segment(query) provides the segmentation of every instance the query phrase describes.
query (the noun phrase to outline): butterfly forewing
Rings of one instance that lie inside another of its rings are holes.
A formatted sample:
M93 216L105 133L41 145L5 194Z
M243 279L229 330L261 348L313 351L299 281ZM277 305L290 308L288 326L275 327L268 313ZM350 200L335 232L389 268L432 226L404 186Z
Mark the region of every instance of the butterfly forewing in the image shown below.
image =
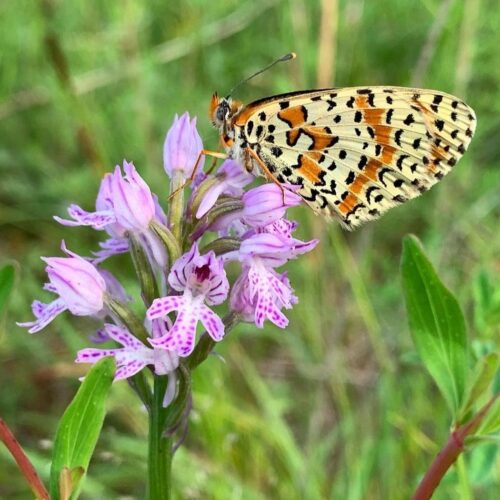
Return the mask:
M358 88L354 87L288 94L254 102L243 109L235 119L234 126L240 128L248 148L253 150L279 182L300 185L299 193L315 212L338 218L344 226L351 229L364 222L376 218L393 206L415 197L428 189L450 171L468 147L475 129L475 118L473 110L454 96L434 91L393 87Z

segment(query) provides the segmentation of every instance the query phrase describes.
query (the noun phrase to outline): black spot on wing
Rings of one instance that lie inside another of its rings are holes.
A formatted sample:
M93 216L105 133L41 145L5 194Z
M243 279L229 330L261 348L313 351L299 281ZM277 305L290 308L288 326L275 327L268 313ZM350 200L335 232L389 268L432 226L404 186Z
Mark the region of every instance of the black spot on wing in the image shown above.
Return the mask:
M272 147L271 150L271 154L275 157L277 158L283 154L283 152L281 148L277 147Z
M384 177L384 175L391 172L391 169L387 168L382 168L378 174L378 178L382 184L386 187L387 187L387 185L383 177Z
M329 188L322 188L321 191L322 193L336 196L337 195L336 190L337 186L335 180L333 179L331 179Z
M403 130L402 129L398 129L395 133L395 140L396 144L400 147L402 147L401 143L401 139L403 132Z
M247 136L250 136L253 130L254 124L255 123L251 120L250 119L247 123L246 128Z
M346 185L352 184L354 181L356 177L354 171L349 171L349 173L345 180Z
M366 191L366 192L365 196L368 202L369 203L370 203L370 199L373 192L378 190L380 189L376 186L370 186Z
M438 130L441 131L443 130L444 126L444 121L440 119L436 119L435 121L435 125Z
M362 155L358 164L358 169L361 170L367 165L368 161L367 156L363 155Z
M413 114L409 113L403 122L405 125L410 126L413 122L414 124L415 120L413 116Z
M409 155L403 154L398 158L397 162L396 160L396 165L400 171L403 167L403 161L407 158L409 158Z

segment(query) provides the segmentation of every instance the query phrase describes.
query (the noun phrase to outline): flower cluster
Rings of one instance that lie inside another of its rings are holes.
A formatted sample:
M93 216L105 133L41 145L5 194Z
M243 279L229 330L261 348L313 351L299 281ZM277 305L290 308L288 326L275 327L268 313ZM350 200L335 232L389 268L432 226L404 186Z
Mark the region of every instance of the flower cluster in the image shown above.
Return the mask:
M196 347L199 324L214 343L224 338L229 318L251 322L261 329L267 320L282 328L287 326L288 320L283 311L298 302L286 273L278 271L287 261L313 249L318 241L304 242L293 237L297 224L285 218L286 209L302 202L292 186L282 186L272 183L250 188L254 178L233 160L226 160L215 173L203 174L202 143L194 120L186 113L174 121L164 142L164 168L169 178L183 181L179 188L171 189L167 215L132 163L125 162L103 178L96 200L95 211L87 211L74 204L68 208L69 219L54 217L64 226L89 226L108 235L93 256L84 258L68 250L63 241L62 248L67 257L44 258L49 281L43 288L57 296L50 304L34 301L32 305L35 320L19 324L32 333L40 331L58 315L67 310L76 315L94 317L104 325L89 338L96 344L113 343L111 347L93 347L80 350L75 361L82 363L93 363L105 356L113 356L117 364L116 380L131 377L147 366L157 375L174 374L182 359L191 355ZM130 298L115 277L102 267L105 260L120 253L130 253L140 282L144 304L144 316L141 320L127 306ZM231 261L239 263L240 273L231 285L225 269ZM193 183L188 185L195 166L199 167ZM190 197L183 196L190 186Z

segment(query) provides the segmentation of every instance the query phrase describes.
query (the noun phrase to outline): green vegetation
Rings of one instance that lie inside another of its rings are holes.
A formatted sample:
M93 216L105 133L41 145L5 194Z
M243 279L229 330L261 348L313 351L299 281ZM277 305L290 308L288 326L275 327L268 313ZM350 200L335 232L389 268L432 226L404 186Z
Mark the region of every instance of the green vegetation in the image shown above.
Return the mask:
M408 499L448 436L451 420L448 405L421 362L409 332L399 268L403 236L416 233L443 282L454 294L464 313L473 359L492 351L499 338L500 286L498 282L500 163L500 11L495 0L340 1L321 24L326 2L299 0L185 0L181 10L175 2L16 1L0 5L0 265L18 263L3 271L0 277L15 287L8 303L0 294L0 412L26 450L47 485L50 473L50 441L88 366L72 364L77 349L87 346L95 322L62 315L41 333L31 336L14 324L30 318L29 302L44 295L40 290L44 275L39 255L57 255L62 237L72 250L83 253L98 246L97 234L88 228L63 228L51 219L73 201L91 210L101 175L125 158L134 163L160 196L167 197L168 188L162 166L162 139L176 112L197 115L205 147L216 149L218 138L206 115L212 91L223 93L279 55L295 50L299 59L277 67L240 88L237 96L246 102L280 92L331 85L415 85L456 93L477 111L478 128L469 150L453 172L430 192L351 234L326 223L302 206L292 213L301 222L300 239L322 238L318 248L289 270L300 302L289 315L290 325L285 332L268 325L261 331L250 325L236 328L216 349L221 358L213 355L193 374L194 403L187 440L173 459L174 490L178 498L295 498ZM82 498L143 497L146 472L147 416L125 382L113 385L103 429L84 484ZM441 484L435 498L498 498L500 467L493 442L463 455ZM0 498L25 499L29 489L4 447L0 445ZM132 266L125 256L110 260L109 269L123 271ZM449 400L455 410L463 401Z

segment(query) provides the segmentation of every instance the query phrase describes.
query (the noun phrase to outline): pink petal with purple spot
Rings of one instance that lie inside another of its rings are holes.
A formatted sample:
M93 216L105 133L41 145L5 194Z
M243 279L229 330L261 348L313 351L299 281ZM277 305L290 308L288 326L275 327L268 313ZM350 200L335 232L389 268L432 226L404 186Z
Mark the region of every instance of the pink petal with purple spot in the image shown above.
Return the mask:
M179 309L184 306L185 300L183 296L168 296L166 297L158 298L153 301L151 305L147 311L147 315L148 319L153 319L160 318L171 312Z
M17 323L18 326L29 328L28 333L35 333L39 331L49 324L55 317L67 309L66 305L62 299L59 298L48 304L45 304L35 300L32 305L32 309L37 319L34 321L21 323Z
M207 332L211 337L215 341L220 341L223 337L225 332L223 323L219 316L206 306L202 305L200 308L199 318Z

